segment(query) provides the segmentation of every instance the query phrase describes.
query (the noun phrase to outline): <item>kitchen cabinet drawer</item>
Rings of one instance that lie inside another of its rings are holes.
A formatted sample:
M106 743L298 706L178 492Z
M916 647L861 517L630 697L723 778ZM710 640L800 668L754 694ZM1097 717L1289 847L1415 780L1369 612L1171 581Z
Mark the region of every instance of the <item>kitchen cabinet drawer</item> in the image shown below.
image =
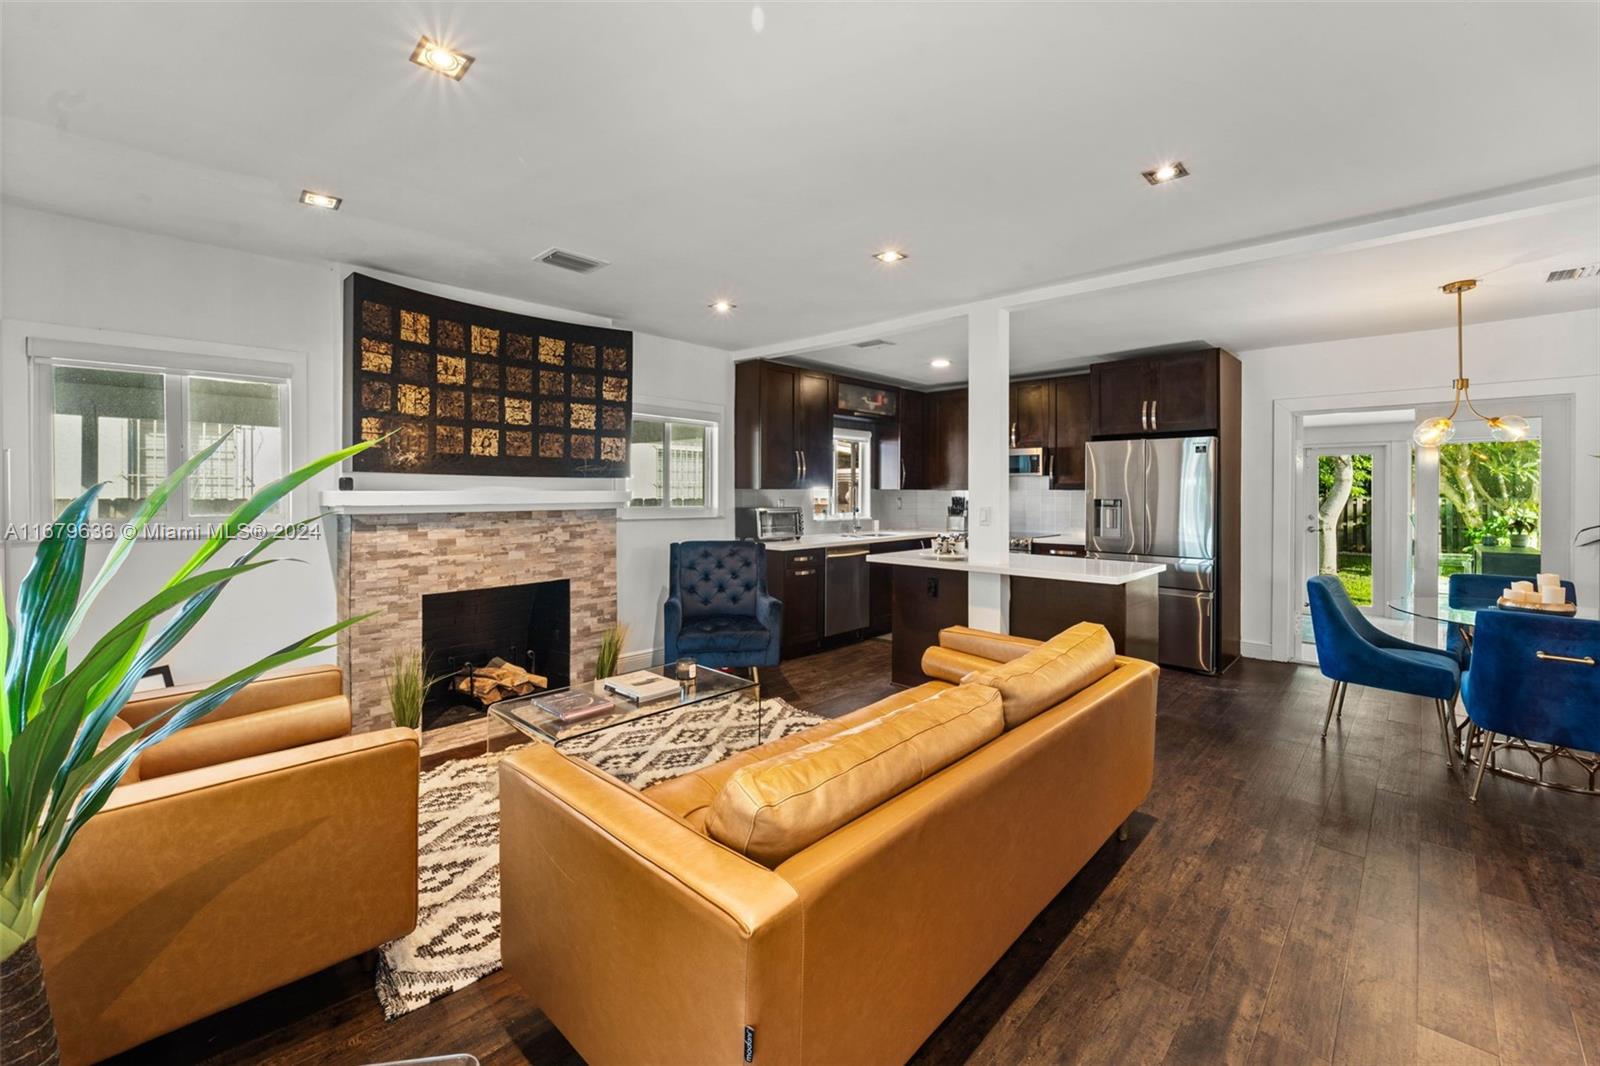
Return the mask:
M1031 554L1038 555L1065 557L1084 558L1087 552L1083 546L1055 544L1044 544L1035 542L1032 547Z

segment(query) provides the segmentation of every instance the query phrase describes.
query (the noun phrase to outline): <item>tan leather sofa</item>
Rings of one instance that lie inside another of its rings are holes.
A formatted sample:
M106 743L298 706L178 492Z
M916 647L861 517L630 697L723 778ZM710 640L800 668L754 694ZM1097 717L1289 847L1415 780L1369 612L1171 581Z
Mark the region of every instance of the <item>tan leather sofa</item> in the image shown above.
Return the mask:
M39 945L64 1063L97 1061L401 936L415 927L417 903L418 742L414 730L394 729L351 735L350 712L338 668L315 667L254 681L206 718L147 751L75 839L57 870L39 933ZM131 700L110 733L121 734L194 690L167 689Z
M956 627L924 655L923 670L936 679L837 719L640 792L547 745L532 745L501 763L502 950L505 967L590 1063L877 1064L905 1061L1145 798L1152 780L1157 667L1114 655L1104 628L1092 626L1098 669L1085 671L1079 647L1064 660L1033 669L1039 642ZM897 759L913 784L805 845L756 859L741 851L758 836L770 849L787 801L806 800L815 831L852 812L821 810L812 792L846 787L820 805L859 801L862 788L880 788ZM978 746L950 763L948 746L936 759L873 735L899 717L898 734L918 741L958 720ZM1051 685L1065 686L1063 697L1041 705ZM773 821L750 824L750 810L765 810Z

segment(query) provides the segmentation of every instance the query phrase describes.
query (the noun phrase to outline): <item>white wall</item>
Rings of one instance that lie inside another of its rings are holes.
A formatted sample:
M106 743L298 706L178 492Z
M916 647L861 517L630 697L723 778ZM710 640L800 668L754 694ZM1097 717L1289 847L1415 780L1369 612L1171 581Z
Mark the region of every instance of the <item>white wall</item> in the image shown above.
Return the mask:
M1269 657L1276 600L1273 582L1292 504L1274 498L1292 454L1277 454L1274 433L1275 411L1399 407L1448 401L1455 368L1456 331L1446 329L1239 352L1243 364L1242 555L1245 561L1242 585L1241 634L1246 654ZM1576 528L1600 522L1600 460L1590 458L1600 452L1600 311L1588 310L1466 326L1466 369L1475 399L1499 396L1570 396L1574 405L1575 457L1569 485L1546 485L1546 500L1563 488L1573 505ZM1600 600L1600 554L1593 546L1574 550L1572 567L1580 602Z
M303 361L307 371L295 449L296 462L336 449L340 445L341 377L340 300L344 266L282 260L85 221L6 204L0 224L6 237L0 252L0 314L11 340L0 352L0 438L13 452L13 509L23 511L31 463L20 337L23 323L108 331L107 338L140 334L226 353L226 345L271 350ZM305 542L277 553L289 561L239 579L171 660L179 679L209 679L332 620L336 609L327 547ZM635 335L636 406L691 405L720 423L722 486L731 486L732 372L728 353L640 333ZM659 605L665 588L666 544L679 539L732 535L731 491L724 491L722 515L700 520L622 521L619 533L619 615L630 627L629 652L643 652L660 645ZM101 602L98 619L114 619L152 593L191 551L182 544L141 544ZM420 282L419 286L480 303L559 318L595 321L586 316ZM33 546L7 544L11 603ZM309 514L319 490L334 487L331 472L300 495L296 512Z

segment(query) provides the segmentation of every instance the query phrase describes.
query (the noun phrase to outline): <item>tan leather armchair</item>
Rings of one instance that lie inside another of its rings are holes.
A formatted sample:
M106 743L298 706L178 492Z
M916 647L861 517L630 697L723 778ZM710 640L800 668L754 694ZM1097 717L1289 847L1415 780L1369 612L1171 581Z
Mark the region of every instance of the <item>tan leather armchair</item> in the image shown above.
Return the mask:
M350 715L337 668L318 667L253 682L209 717L148 751L77 837L58 868L39 932L39 946L65 1063L96 1061L404 935L416 925L418 744L415 731L398 728L350 736ZM121 719L136 725L183 695L168 689L130 702Z
M770 868L711 837L706 808L736 773L766 758L788 754L955 687L951 681L933 681L804 732L639 792L547 745L532 745L501 763L502 953L506 969L590 1063L816 1064L904 1062L1039 913L1142 802L1152 782L1158 669L1150 663L1116 656L1095 680ZM1024 656L1040 643L953 629L928 654L956 679Z

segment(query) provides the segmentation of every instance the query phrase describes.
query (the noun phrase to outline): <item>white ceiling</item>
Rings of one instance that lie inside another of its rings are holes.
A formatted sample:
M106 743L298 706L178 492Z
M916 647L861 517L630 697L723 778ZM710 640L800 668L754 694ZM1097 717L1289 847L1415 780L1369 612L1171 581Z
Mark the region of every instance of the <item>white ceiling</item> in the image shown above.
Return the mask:
M272 254L348 262L617 318L618 324L736 350L804 337L1137 264L1600 168L1600 7L1590 4L939 4L765 5L763 32L754 32L750 5L5 4L0 6L0 183L7 198L42 208ZM1322 266L1288 263L1109 291L1016 315L1017 367L1062 365L1108 351L1198 338L1242 348L1324 337L1331 324L1361 334L1449 321L1429 287L1477 270L1469 251L1501 270L1539 256L1594 255L1600 229L1592 204L1564 236L1553 225L1347 255ZM460 85L405 61L421 32L440 36L478 59ZM584 278L532 263L528 257L553 244L615 264ZM1499 308L1523 315L1594 300L1592 285L1575 297L1531 287ZM1194 176L1151 189L1137 171L1175 156ZM318 213L293 202L302 186L344 195L344 210ZM909 249L909 261L886 268L868 256L889 243ZM1486 318L1496 313L1493 277L1469 305ZM725 295L740 308L718 319L704 305ZM920 351L881 349L872 359L920 357Z

